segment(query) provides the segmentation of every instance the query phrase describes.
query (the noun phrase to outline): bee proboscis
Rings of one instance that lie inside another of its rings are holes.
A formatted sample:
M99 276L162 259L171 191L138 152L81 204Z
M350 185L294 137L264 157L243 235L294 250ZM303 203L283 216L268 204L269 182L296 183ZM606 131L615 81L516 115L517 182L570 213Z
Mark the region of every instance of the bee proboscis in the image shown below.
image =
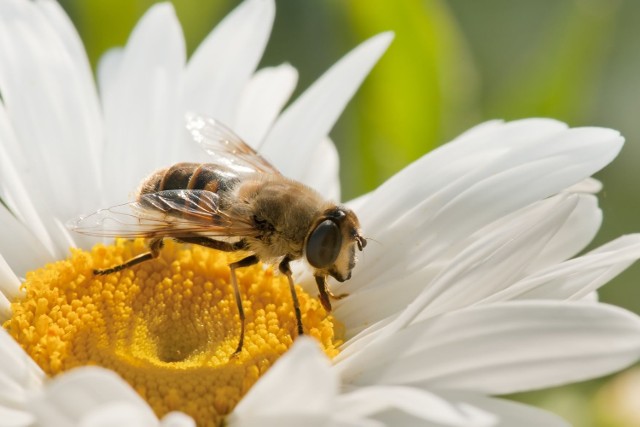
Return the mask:
M94 270L95 275L110 274L158 257L166 237L180 242L199 245L227 252L244 251L250 255L228 265L241 325L240 336L234 355L242 350L244 338L244 313L235 270L261 262L278 264L279 271L287 276L296 317L298 334L304 333L290 265L291 261L304 258L313 269L321 303L327 311L331 311L330 298L338 299L347 295L334 295L327 286L327 277L331 276L341 282L349 279L356 262L356 248L362 250L366 245L355 213L346 207L326 200L317 192L301 183L286 177L224 125L213 119L197 115L188 115L187 128L193 137L213 158L211 163L179 163L155 172L143 180L133 202L115 206L79 218L69 223L69 228L80 233L97 236L134 238L141 237L149 239L149 251L110 268Z

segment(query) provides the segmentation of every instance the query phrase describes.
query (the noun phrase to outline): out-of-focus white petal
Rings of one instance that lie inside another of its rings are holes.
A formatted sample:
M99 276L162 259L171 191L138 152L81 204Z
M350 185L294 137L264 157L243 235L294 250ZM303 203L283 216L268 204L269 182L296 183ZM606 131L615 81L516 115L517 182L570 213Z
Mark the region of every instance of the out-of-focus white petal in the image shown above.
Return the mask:
M487 396L474 393L455 391L443 391L439 393L450 402L458 402L481 408L493 414L497 422L492 426L497 427L571 427L568 423L556 415L524 404L503 399L492 398Z
M195 51L188 64L185 77L184 110L196 112L215 118L223 123L230 125L234 124L234 114L244 87L254 71L262 55L270 33L275 13L275 6L273 0L250 0L242 3L223 20L216 27Z
M636 315L617 307L583 302L525 301L484 306L460 310L413 324L399 331L389 327L390 333L357 352L342 352L338 357L337 367L346 381L358 384L417 384L427 387L464 390L490 394L503 394L554 386L600 376L623 368L636 361L640 355L640 321Z
M300 179L308 167L316 148L328 134L344 108L373 66L392 41L392 33L383 33L369 39L353 50L334 65L281 114L261 147L261 152L279 168L284 175L294 179Z
M363 205L364 205L369 197L370 197L371 193L366 193L362 195L361 195L354 199L350 200L345 203L347 207L348 207L356 212L361 210Z
M100 92L103 97L114 91L113 85L118 83L118 77L123 56L124 50L123 48L111 48L100 57L97 67L97 79Z
M24 277L27 272L54 260L53 258L39 241L35 238L31 232L0 204L0 228L3 234L0 240L0 252L14 273L20 277Z
M437 394L415 388L398 386L376 386L362 388L340 396L337 406L337 412L344 417L363 418L368 417L385 421L383 425L394 426L429 425L439 426L482 427L495 425L496 417L492 414L480 408L465 403L459 403L452 399L445 399Z
M297 70L288 64L284 64L277 67L269 67L259 70L246 85L240 98L235 121L233 128L237 134L252 147L257 149L283 107L289 99L296 85L298 76Z
M594 178L590 177L572 186L569 187L564 191L569 192L582 193L591 194L595 194L601 191L603 186L601 182Z
M340 202L339 160L337 149L334 144L329 138L325 138L315 149L312 162L307 167L303 175L299 179L299 181L318 191L325 199Z
M20 141L28 141L16 148L22 152L22 159L28 159L27 163L15 163L19 173L29 179L29 188L44 181L59 191L41 194L48 208L48 214L66 218L91 204L98 184L98 153L102 136L102 127L97 99L88 62L78 48L80 42L74 29L55 2L28 2L9 0L0 3L0 90L14 129Z
M43 220L34 202L37 201L37 191L30 191L24 181L24 176L17 171L17 164L25 161L19 151L15 149L18 145L4 106L0 101L0 198L21 223L28 225L32 233L42 244L47 252L53 257L56 253L57 247L50 235L45 224L50 224L51 222L48 216ZM10 152L12 145L14 150Z
M185 414L181 412L170 412L161 419L160 426L163 427L196 427L196 423L192 418Z
M26 427L33 426L35 420L33 416L27 411L4 407L3 408L0 403L0 427Z
M47 427L73 427L77 426L98 427L105 427L111 425L130 425L136 427L154 427L158 425L158 421L151 409L133 389L128 384L112 371L96 367L84 367L72 370L58 376L48 383L42 392L30 399L29 404L30 408L37 417L39 425Z
M305 337L299 337L289 351L279 359L238 404L228 419L229 425L238 427L275 425L279 422L300 422L322 425L330 418L333 401L338 393L339 379L331 369L328 358L321 352L316 342Z
M596 303L599 302L599 295L597 291L594 291L589 293L582 298L581 297L581 301Z
M4 329L0 328L0 407L18 409L25 408L29 394L40 389L44 380L45 374Z
M23 291L20 290L20 282L18 278L12 270L2 255L0 253L0 294L2 294L10 300L13 300L23 295Z
M157 427L158 423L157 419L151 418L148 411L135 404L128 402L116 402L112 403L107 403L93 410L87 414L82 415L79 419L75 419L71 422L66 424L62 420L46 418L39 423L44 427L61 427L65 426L72 427L112 427L116 426L137 427Z
M109 205L124 201L129 193L135 190L142 179L155 169L174 163L176 154L180 148L177 142L184 126L181 111L182 75L186 56L183 35L172 6L167 2L151 7L134 29L124 50L117 66L107 63L117 75L111 76L108 84L103 89L103 104L107 135L103 156L103 180L105 184L105 203Z
M6 297L4 294L0 293L0 323L3 323L11 317L11 303Z
M38 0L34 2L42 14L55 31L56 35L64 45L73 63L75 68L80 69L77 76L81 79L76 83L81 85L88 98L83 101L92 101L86 105L93 108L88 117L100 126L100 118L95 87L93 82L91 65L88 59L82 42L72 22L58 2L54 0ZM102 143L98 140L91 140L86 143Z

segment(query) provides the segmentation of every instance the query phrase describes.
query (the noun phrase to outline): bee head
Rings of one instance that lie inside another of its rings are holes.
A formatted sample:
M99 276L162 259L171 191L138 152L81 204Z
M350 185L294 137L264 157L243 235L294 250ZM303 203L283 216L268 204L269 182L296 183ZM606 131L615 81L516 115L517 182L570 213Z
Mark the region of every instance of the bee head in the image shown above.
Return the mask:
M359 222L354 212L340 205L324 212L311 230L306 239L305 246L305 256L310 265L326 275L330 275L340 282L347 280L351 277L351 272L357 262L356 248L361 251L366 245L366 240L360 235Z

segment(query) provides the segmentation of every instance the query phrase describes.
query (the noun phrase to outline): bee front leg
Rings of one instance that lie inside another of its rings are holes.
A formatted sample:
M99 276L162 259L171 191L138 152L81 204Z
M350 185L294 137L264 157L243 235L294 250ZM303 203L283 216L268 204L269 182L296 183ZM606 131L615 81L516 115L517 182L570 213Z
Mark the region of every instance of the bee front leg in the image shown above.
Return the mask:
M110 268L104 269L94 269L93 271L94 275L105 275L117 272L136 265L149 260L157 258L159 255L160 251L164 245L163 238L155 238L150 241L149 246L150 251L139 255L130 259L122 264Z
M332 307L330 299L340 300L348 296L348 293L344 293L336 295L329 289L327 285L326 276L320 275L315 276L316 283L319 291L319 295L320 301L323 306L327 312L332 312Z
M326 276L320 275L315 276L316 283L319 291L319 298L322 305L327 312L331 312L332 310L331 302L330 301L328 291L326 280Z
M240 353L243 347L245 328L245 317L240 293L235 270L238 268L250 266L259 262L257 255L251 255L229 265L231 276L231 280L238 309L241 326L241 330L238 345L232 356L234 356Z
M296 318L297 323L298 335L304 335L303 327L301 317L301 312L292 276L292 272L289 264L290 260L289 257L285 257L279 265L279 269L281 273L286 275L288 279L290 290L292 297Z

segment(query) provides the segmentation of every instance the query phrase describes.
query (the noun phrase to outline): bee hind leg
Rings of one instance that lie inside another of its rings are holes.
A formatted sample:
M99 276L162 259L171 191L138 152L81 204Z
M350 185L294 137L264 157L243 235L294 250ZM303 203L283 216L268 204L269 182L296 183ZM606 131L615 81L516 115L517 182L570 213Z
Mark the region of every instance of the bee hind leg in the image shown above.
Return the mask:
M234 292L235 299L238 309L241 326L240 337L237 347L232 356L235 356L240 353L243 347L245 328L245 317L242 302L235 271L238 268L246 267L258 263L259 259L256 255L251 255L229 265L230 269L231 280Z
M110 268L104 269L94 269L93 271L94 275L106 275L117 272L136 265L149 260L157 258L159 255L160 251L164 245L163 238L155 238L150 241L149 246L149 252L143 253L134 257L123 263Z
M288 279L290 290L292 297L297 324L298 335L304 335L303 327L301 319L301 312L292 276L292 272L289 265L290 259L286 256L279 265L279 269L281 273L286 275Z
M175 237L174 240L182 243L193 244L205 247L227 252L233 252L245 249L247 249L246 241L242 240L232 243L223 241L219 241L208 237L202 236L185 236L183 237Z

